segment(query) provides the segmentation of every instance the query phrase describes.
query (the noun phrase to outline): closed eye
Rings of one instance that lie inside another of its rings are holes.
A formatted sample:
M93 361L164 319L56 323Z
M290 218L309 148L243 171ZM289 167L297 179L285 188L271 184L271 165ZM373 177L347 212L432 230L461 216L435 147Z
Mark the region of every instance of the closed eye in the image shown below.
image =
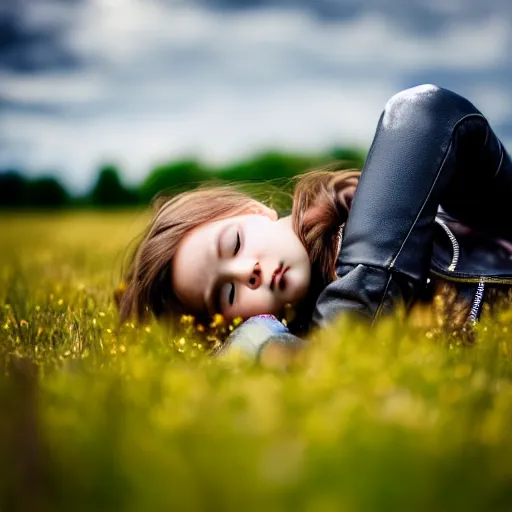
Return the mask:
M239 232L237 230L237 240L234 251L234 254L235 256L238 252L240 248L240 244L241 245Z
M221 297L226 297L225 293L227 292L226 287L229 284L230 288L229 287L229 292L227 296L229 305L233 305L235 298L235 284L233 283L225 283L225 285L220 287L220 293L215 293L214 296L217 297L216 304L220 305L222 300ZM233 257L239 252L241 245L240 231L237 231L236 241L233 253ZM220 311L220 307L216 309Z
M222 314L222 304L227 302L230 306L233 305L235 298L235 283L224 283L220 288L217 297L218 297L217 302L218 307L216 311Z
M234 301L235 295L235 286L232 282L231 285L231 289L229 295L229 304L232 305ZM234 252L235 256L239 251L241 245L239 232L237 230L237 240Z

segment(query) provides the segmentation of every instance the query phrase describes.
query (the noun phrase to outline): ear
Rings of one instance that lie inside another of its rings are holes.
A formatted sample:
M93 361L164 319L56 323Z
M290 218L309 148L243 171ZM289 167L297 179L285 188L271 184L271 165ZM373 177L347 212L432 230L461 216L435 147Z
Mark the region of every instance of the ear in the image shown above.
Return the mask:
M358 178L349 178L344 184L337 192L337 199L339 203L345 207L348 212L351 207L352 203L356 190L358 182Z
M278 215L276 211L257 201L252 201L249 207L249 213L263 215L267 217L271 220L276 222L278 219Z

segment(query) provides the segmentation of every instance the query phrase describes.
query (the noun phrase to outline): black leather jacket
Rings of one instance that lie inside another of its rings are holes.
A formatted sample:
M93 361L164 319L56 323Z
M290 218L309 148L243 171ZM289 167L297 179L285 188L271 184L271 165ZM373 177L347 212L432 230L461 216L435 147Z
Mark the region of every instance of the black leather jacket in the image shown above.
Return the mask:
M378 123L376 134L360 178L347 221L341 232L336 271L338 279L327 286L318 297L310 326L325 326L343 313L355 312L372 321L401 303L409 308L421 299L427 300L431 289L439 283L453 283L457 294L468 307L463 309L463 323L478 320L484 299L498 296L493 291L512 290L512 254L498 241L497 236L512 241L512 161L485 118L469 101L450 91L431 85L426 85L403 91L390 99ZM222 348L222 354L234 346L251 356L263 357L267 347L294 349L303 346L303 340L292 334L272 315L260 315L245 322L232 333Z
M312 320L314 326L325 326L343 312L356 312L373 321L383 314L392 311L400 302L408 308L423 296L431 281L441 279L455 283L459 292L472 303L467 319L472 321L478 318L487 287L512 287L512 258L509 252L496 241L496 236L512 241L512 161L482 114L466 99L452 92L433 85L424 85L400 92L389 100L380 118L374 139L364 166L343 233L336 269L339 279L329 284L318 297Z

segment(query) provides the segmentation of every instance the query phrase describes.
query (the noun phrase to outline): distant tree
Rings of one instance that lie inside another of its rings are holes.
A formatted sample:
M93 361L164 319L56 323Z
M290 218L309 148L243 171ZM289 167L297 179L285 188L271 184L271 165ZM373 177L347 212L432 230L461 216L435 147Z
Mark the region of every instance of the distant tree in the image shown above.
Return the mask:
M89 195L90 202L95 205L100 206L121 206L135 203L136 196L130 189L125 188L121 181L117 167L110 165L106 165L99 170L98 177Z
M53 208L57 208L66 205L69 201L69 194L60 182L55 177L43 176L45 177L36 178L28 182L27 187L28 204L32 207Z
M219 171L218 177L227 180L240 180L244 181L248 180L265 179L288 178L296 175L321 164L326 162L325 157L308 156L288 154L279 152L266 152L245 161L239 162Z
M200 163L195 160L182 160L158 166L150 172L139 188L139 193L140 197L143 202L149 202L156 194L177 192L181 190L192 188L198 183L212 178L213 174L203 167Z
M27 196L27 179L17 171L13 170L6 170L4 171L0 171L0 207L5 208L21 207L26 205L28 199Z
M362 168L363 165L366 158L366 153L362 150L353 148L345 147L335 147L330 150L329 155L332 159L342 161L347 163L347 167L356 168Z

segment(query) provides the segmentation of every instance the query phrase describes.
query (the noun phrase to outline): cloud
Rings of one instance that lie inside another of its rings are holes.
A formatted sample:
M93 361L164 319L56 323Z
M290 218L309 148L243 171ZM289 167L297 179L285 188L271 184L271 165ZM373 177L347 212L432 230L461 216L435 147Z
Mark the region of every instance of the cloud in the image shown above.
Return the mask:
M271 146L314 151L335 143L370 145L378 117L387 99L396 91L423 82L435 82L463 93L481 107L506 138L511 136L509 119L512 114L510 56L511 39L504 4L490 12L487 3L470 0L478 17L462 13L463 1L454 2L449 9L438 1L427 4L376 1L359 3L331 2L338 15L328 20L313 6L330 2L263 2L244 7L241 2L171 2L160 0L85 0L66 5L55 0L39 0L38 10L24 16L37 26L59 19L58 37L51 40L80 65L72 69L51 66L29 74L6 68L0 71L0 98L4 98L0 123L0 165L17 165L33 173L51 169L61 174L69 185L80 191L89 185L97 165L106 160L119 161L131 183L141 179L153 163L191 153L219 163ZM434 30L411 31L426 9L432 18L457 21L437 24ZM405 11L392 16L401 4ZM44 5L54 6L47 13Z
M43 0L39 2L19 2L15 0L4 0L0 6L0 69L5 69L23 73L31 73L43 70L56 69L76 69L79 65L77 58L61 41L61 37L69 22L74 4L72 0L66 4L58 0Z

